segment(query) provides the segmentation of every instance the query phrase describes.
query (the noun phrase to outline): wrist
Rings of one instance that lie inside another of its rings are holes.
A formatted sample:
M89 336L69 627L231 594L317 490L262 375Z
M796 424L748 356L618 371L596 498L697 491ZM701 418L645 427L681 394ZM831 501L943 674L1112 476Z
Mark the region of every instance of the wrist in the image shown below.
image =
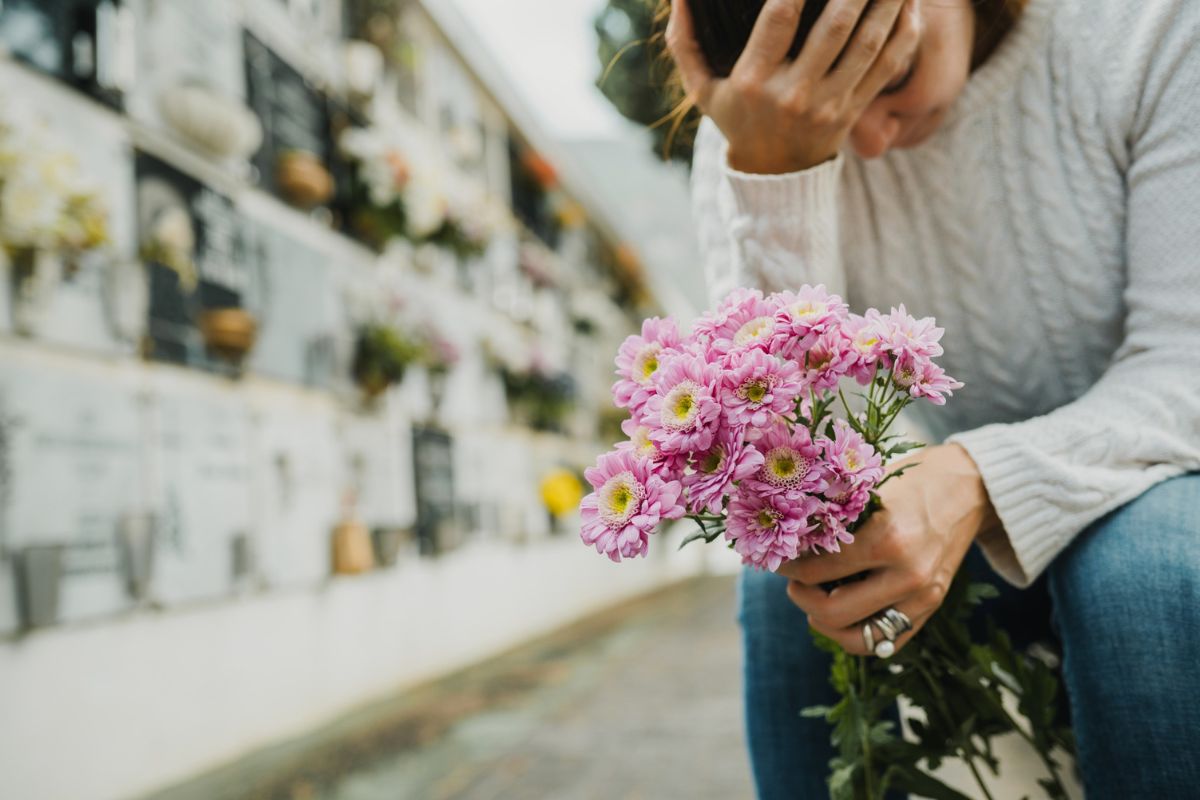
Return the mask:
M993 505L979 468L966 449L956 443L952 443L941 448L949 462L949 468L957 477L961 490L960 496L968 505L965 516L973 521L968 527L972 532L972 539L994 532L1002 527L999 517Z
M815 168L836 158L837 151L827 155L813 156L788 156L753 154L739 152L731 146L727 153L727 163L730 169L736 172L753 175L782 175L800 172Z

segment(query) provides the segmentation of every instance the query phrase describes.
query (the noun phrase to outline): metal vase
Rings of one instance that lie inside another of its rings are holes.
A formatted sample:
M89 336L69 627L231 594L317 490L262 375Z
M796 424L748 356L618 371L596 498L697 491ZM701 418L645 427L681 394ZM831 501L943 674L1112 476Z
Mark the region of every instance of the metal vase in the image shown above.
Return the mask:
M19 618L23 630L51 626L57 622L66 545L54 544L50 545L32 545L21 548L14 555Z
M158 525L157 518L150 514L125 514L117 522L116 541L122 578L127 593L131 599L140 602L147 598L153 577L154 559Z

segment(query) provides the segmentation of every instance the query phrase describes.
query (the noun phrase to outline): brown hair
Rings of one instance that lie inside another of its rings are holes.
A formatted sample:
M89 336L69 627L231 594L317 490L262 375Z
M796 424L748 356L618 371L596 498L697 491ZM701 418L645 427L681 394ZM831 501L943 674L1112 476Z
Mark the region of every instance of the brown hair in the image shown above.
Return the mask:
M696 39L715 75L728 76L745 47L766 0L688 0L694 22ZM975 40L972 61L972 69L982 64L1016 23L1028 0L971 0L977 16ZM795 40L789 51L789 57L795 58L829 0L809 0L805 3ZM676 75L671 85L681 98L673 112L663 121L672 123L672 136L694 112L691 103L682 98L682 87ZM658 0L657 31L662 31L669 16L672 0Z

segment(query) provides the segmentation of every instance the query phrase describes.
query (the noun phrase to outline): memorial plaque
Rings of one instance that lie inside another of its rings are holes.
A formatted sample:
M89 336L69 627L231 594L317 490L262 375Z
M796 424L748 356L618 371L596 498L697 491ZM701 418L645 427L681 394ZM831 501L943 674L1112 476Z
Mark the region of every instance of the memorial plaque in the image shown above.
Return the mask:
M331 134L330 111L326 97L296 69L284 60L250 32L244 34L245 60L249 104L262 122L264 133L263 145L253 159L262 186L273 194L281 195L278 171L281 156L294 150L312 154L323 164L329 165L334 150Z
M416 516L411 489L408 425L393 417L345 415L338 428L342 448L343 486L354 492L358 517L370 527L409 527Z
M154 596L165 603L172 604L223 596L234 589L233 563L234 541L251 533L252 490L249 471L250 415L244 398L189 378L165 375L151 397L148 434L152 513L160 520Z
M340 445L336 436L336 413L331 405L320 402L282 402L274 396L270 401L256 401L256 426L253 459L254 513L259 573L270 587L314 584L325 578L330 570L330 535L341 514L341 476L339 468Z
M455 516L454 463L453 441L448 433L435 428L417 427L413 429L413 453L416 494L418 540L422 555L436 555L457 545L458 535Z
M95 617L127 607L130 602L121 587L116 546L117 523L124 516L142 509L144 476L142 460L143 407L135 381L114 374L81 374L69 368L36 363L31 359L8 359L0 378L0 405L3 409L5 432L0 447L0 529L6 554L31 545L64 545L66 549L59 618L66 621Z
M138 153L135 162L139 240L145 254L148 244L168 239L173 243L191 243L191 248L178 251L171 258L149 255L145 258L150 284L149 333L151 358L219 370L223 367L206 352L197 324L198 315L205 309L240 308L252 277L244 252L240 219L230 199L147 153Z
M131 30L127 9L114 0L5 0L0 5L0 44L17 59L84 91L115 107L120 107L123 88L129 79L128 70L122 62L125 57L123 51L130 43L126 41Z
M200 2L149 0L134 0L137 24L137 83L128 100L130 115L152 125L161 125L160 107L164 94L181 85L202 85L223 96L240 99L245 97L245 84L242 66L242 43L238 9L232 0L206 0Z
M335 385L335 347L340 315L338 307L340 296L332 268L333 257L289 235L278 227L264 223L248 222L246 228L249 247L259 264L262 276L254 302L259 318L259 335L249 365L254 372L298 384L326 388Z

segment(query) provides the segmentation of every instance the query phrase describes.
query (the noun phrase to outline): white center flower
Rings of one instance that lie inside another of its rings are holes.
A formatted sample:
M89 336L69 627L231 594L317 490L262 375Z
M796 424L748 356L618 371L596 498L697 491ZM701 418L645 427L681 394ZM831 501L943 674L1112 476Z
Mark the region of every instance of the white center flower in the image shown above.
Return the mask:
M774 317L762 316L751 320L742 325L733 337L734 345L742 346L756 341L760 341L770 336L774 330Z
M805 300L797 303L790 308L790 312L793 317L798 320L807 321L818 317L824 314L828 311L828 304L822 301Z
M652 375L659 369L658 357L663 348L661 344L651 343L644 346L638 353L634 360L630 370L632 381L641 384L648 384Z
M624 471L608 479L599 491L598 503L599 515L606 525L615 528L623 527L640 509L642 500L646 495L645 488L630 471Z

